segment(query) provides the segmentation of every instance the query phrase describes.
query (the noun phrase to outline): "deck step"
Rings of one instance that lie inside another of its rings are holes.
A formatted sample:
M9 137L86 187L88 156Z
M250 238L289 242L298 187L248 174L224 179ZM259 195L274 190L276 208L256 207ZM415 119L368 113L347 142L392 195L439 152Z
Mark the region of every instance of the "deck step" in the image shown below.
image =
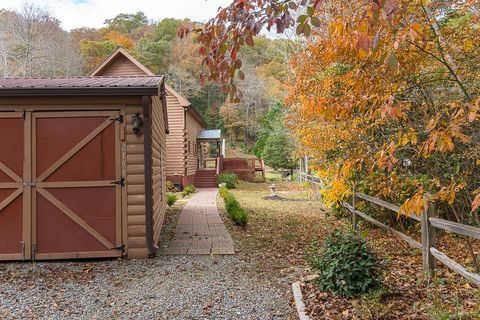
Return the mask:
M195 177L194 186L200 188L213 188L217 187L217 182L216 171L214 170L197 170Z

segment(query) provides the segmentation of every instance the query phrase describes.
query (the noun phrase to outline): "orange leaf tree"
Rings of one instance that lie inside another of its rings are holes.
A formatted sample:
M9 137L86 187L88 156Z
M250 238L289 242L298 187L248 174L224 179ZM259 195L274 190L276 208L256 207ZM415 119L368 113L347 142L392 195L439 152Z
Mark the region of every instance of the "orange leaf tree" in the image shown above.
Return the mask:
M314 159L314 166L318 173L328 180L327 198L338 203L354 185L360 190L403 204L402 208L408 213L418 213L423 209L425 196L439 201L442 213L454 216L459 222L469 218L479 223L477 214L465 215L480 205L480 168L479 123L480 95L479 42L480 36L479 3L472 0L433 1L423 0L368 0L362 1L328 0L312 1L236 0L228 7L220 10L217 16L199 30L200 52L209 68L209 77L222 83L233 99L238 99L233 79L242 65L236 53L241 45L252 45L253 36L261 32L262 28L276 28L279 33L296 24L297 34L302 34L309 39L306 48L292 59L294 73L287 100L290 111L289 123L304 148ZM295 21L292 17L292 12L301 7L307 8ZM189 30L182 29L180 35L188 34Z

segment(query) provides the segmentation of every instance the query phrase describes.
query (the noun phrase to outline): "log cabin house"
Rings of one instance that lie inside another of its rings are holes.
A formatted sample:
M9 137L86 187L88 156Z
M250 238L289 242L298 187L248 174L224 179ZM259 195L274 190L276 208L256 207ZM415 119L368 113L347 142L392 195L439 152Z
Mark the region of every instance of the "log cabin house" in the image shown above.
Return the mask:
M166 164L166 134L168 127L164 78L160 76L34 78L0 79L0 260L39 260L114 257L144 258L155 254L166 209L165 196Z
M202 133L210 131L206 129L207 125L197 110L192 106L190 102L169 86L165 84L166 92L166 101L168 113L169 133L166 139L166 146L167 150L166 161L166 171L167 179L175 184L180 189L189 184L193 184L197 187L216 187L218 171L211 168L206 168L201 158L202 152L201 143L212 143L217 146L217 159L219 156L221 138L219 135L214 139L206 139L202 140ZM110 55L96 68L90 74L90 76L154 76L153 72L122 48L118 48Z

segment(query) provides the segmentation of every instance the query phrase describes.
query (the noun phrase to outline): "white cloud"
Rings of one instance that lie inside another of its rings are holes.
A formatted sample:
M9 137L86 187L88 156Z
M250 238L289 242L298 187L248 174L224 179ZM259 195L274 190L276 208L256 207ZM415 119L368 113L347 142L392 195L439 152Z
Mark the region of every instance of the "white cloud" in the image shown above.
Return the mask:
M187 18L197 21L204 22L215 16L219 6L226 6L233 0L31 0L28 1L47 8L56 18L62 21L62 27L68 30L84 26L91 27L101 27L106 19L111 18L120 13L134 13L139 11L143 11L149 19L158 20L170 17L182 19ZM0 8L9 9L18 9L26 0L0 0Z

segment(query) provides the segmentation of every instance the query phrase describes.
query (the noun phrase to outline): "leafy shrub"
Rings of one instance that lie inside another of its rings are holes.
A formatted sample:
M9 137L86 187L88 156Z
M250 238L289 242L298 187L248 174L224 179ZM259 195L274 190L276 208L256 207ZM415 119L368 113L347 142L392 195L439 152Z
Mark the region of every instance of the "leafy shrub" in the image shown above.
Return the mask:
M236 199L232 194L228 193L224 198L225 206L228 213L234 212L236 209L240 208L240 205Z
M239 203L236 199L233 194L232 194L225 188L220 188L220 195L224 201L226 210L229 217L234 223L245 228L248 222L248 215L246 211L242 208Z
M187 185L186 187L185 185L183 192L182 191L183 196L186 196L191 194L195 192L196 192L196 188L192 185Z
M364 239L350 232L344 233L340 231L335 231L324 242L320 251L316 243L311 245L308 251L307 259L312 269L321 271L317 282L321 290L329 291L342 296L351 297L355 297L379 288L381 283L382 275L382 266L374 254L368 247Z
M176 195L172 193L168 193L167 196L167 204L169 207L173 206L176 202L177 201L177 197Z
M223 173L219 175L218 180L219 183L225 183L227 189L234 189L236 186L238 182L238 178L236 174L232 173Z
M351 213L340 204L335 204L331 206L330 211L325 214L328 216L332 216L336 218L337 219L347 219L351 218Z
M242 208L236 208L234 211L229 214L230 217L236 224L245 228L248 223L248 215L246 211Z
M166 191L172 193L177 191L177 190L173 182L167 180L166 183Z
M224 197L229 193L226 187L222 187L219 189L219 193L222 198L226 198Z

